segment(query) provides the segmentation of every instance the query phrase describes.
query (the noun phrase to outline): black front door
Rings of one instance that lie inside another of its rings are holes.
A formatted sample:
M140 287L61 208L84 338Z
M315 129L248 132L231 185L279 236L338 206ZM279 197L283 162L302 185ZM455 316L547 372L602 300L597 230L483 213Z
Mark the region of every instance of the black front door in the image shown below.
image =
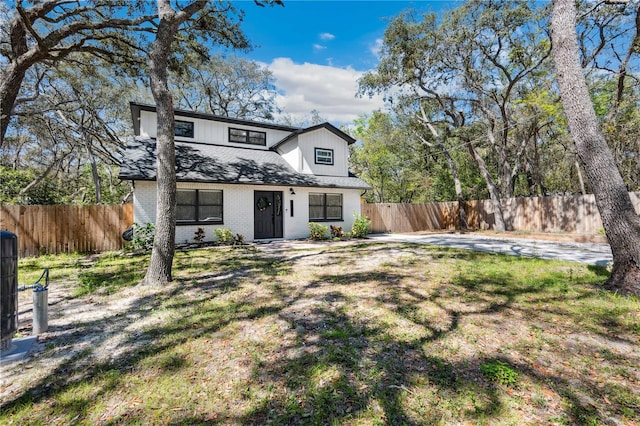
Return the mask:
M254 191L254 239L279 238L283 237L282 193L277 191Z

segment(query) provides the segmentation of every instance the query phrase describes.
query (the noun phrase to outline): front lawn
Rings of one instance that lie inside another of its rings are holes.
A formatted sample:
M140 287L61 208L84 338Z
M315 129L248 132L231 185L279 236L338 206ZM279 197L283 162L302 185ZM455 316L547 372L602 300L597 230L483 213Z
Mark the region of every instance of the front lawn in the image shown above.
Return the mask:
M277 249L279 245L235 248L213 248L177 253L174 269L176 282L160 289L137 286L149 257L113 254L20 260L21 282L27 282L49 264L54 265L50 298L50 331L41 336L37 354L27 363L3 366L0 414L1 424L179 424L282 425L563 424L640 424L640 301L603 291L600 286L607 274L604 268L408 244L316 243ZM22 321L21 335L30 334L29 324Z

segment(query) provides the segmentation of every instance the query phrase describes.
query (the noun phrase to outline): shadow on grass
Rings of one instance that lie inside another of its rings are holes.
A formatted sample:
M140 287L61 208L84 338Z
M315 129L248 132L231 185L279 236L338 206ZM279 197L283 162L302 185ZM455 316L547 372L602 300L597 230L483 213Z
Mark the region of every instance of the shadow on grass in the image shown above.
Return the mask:
M198 414L165 410L163 419L149 417L154 408L135 403L102 421L106 424L158 422L172 424L330 424L360 420L389 424L437 424L466 420L479 423L500 419L507 414L504 388L518 383L496 383L495 378L512 371L537 383L550 385L568 402L565 414L570 423L606 420L589 402L602 397L594 383L582 383L579 389L565 378L543 373L516 359L491 357L481 353L452 360L438 350L438 342L455 333L466 319L519 311L524 315L538 319L540 306L581 301L590 291L572 288L558 277L524 279L515 271L501 271L507 263L521 264L501 256L447 249L429 249L416 245L374 246L369 252L366 246L333 250L316 263L320 266L345 261L342 255L386 254L399 249L424 261L455 260L451 267L456 269L450 280L426 289L415 285L425 279L422 270L394 268L392 263L368 272L347 271L318 276L306 283L292 283L284 279L307 254L297 252L292 256L265 256L258 253L198 254L178 260L180 266L197 272L179 275L180 285L134 301L130 310L98 321L87 321L70 326L59 339L68 347L81 346L85 334L99 331L107 323L122 324L124 350L110 360L95 362L93 349L111 336L96 334L95 339L18 397L1 405L0 410L9 415L31 405L56 400L48 415L70 422L88 421L92 406L130 385L134 374L151 368L149 375L176 374L190 366L189 356L176 351L188 344L240 323L269 319L284 321L296 338L284 341L274 354L253 364L251 384L262 390L262 397L251 400L250 409L235 415L219 407L197 407ZM156 311L171 312L173 320L132 335L124 332L132 314L140 322ZM263 300L233 296L247 282L260 282L272 296ZM495 269L477 271L475 262L497 262ZM369 292L353 293L353 288L367 282ZM501 366L493 376L487 374L487 366ZM90 392L75 392L86 385L92 388ZM226 383L211 383L218 388Z
M606 265L588 265L587 268L591 271L598 276L603 277L608 279L610 276L610 272L607 267Z

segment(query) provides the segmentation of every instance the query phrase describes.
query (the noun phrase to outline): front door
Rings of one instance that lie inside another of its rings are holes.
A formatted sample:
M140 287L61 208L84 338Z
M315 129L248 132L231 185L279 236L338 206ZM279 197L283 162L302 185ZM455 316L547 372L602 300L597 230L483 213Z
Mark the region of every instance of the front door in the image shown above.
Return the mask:
M283 238L282 192L278 191L254 191L254 239Z

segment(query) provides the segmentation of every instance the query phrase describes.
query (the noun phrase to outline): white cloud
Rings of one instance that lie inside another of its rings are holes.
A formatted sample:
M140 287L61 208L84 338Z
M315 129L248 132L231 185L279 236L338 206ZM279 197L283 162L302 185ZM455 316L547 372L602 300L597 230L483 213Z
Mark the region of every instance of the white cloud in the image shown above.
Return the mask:
M302 64L296 64L289 58L276 58L267 66L273 73L279 93L276 100L283 113L301 119L308 117L312 110L318 110L321 116L328 119L335 125L339 125L351 122L363 113L370 114L375 110L382 108L384 103L381 95L370 99L366 96L361 98L356 97L357 87L357 81L364 73L350 67L342 68L331 66L306 63Z
M328 47L318 44L313 44L313 47L314 51L318 51L326 49Z
M371 45L369 49L371 54L375 56L375 57L379 59L380 58L383 45L383 39L381 38L377 38L379 39L376 39L373 45Z
M335 39L335 35L334 35L330 33L325 33L327 32L319 34L319 38L322 40L326 40L326 41Z

